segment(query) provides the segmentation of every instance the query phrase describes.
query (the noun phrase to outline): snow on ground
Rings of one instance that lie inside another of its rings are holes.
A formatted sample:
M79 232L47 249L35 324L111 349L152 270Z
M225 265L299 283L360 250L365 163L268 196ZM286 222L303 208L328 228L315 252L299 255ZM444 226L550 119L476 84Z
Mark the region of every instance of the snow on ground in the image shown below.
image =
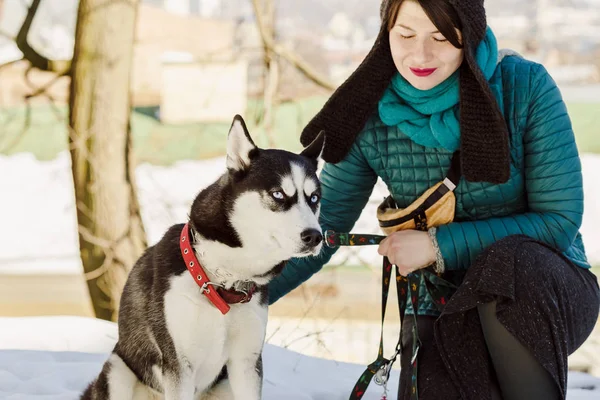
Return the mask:
M0 318L0 399L13 400L73 400L99 372L117 338L116 324L87 318L75 317L31 317L27 318ZM284 400L346 400L356 381L363 371L365 366L337 362L304 356L276 346L266 345L263 352L264 371L263 400ZM381 388L372 383L364 399L373 400L381 398ZM394 394L398 385L398 370L392 372L389 389ZM584 383L600 387L600 379L590 378ZM40 332L44 332L44 340L40 340Z
M83 317L29 317L25 318L0 318L0 399L13 400L64 400L77 399L78 395L99 372L117 338L116 324ZM264 366L263 400L346 400L354 384L364 369L362 365L342 363L310 357L267 344L263 350ZM600 379L577 373L570 373L567 400L596 400L600 398ZM381 399L382 389L372 383L365 396L365 400ZM398 371L393 369L388 389L392 393L396 393L398 381Z
M53 273L62 272L79 274L81 270L78 251L74 197L68 152L63 152L54 161L38 162L31 154L23 153L10 157L0 156L0 273ZM169 167L162 167L145 164L139 166L136 171L142 215L150 244L157 242L169 225L184 222L191 203L198 191L212 182L223 172L225 163L223 157L204 161L181 161ZM596 184L600 168L600 157L593 155L582 155L584 179L585 203L584 221L581 229L590 262L594 265L600 265L600 246L595 245L600 242L600 186ZM376 207L386 194L385 186L379 181L368 205L355 227L354 232L379 232L376 219ZM360 248L360 259L378 265L380 261L374 247ZM331 263L341 262L357 249L341 249ZM354 264L361 261L351 257L346 263Z

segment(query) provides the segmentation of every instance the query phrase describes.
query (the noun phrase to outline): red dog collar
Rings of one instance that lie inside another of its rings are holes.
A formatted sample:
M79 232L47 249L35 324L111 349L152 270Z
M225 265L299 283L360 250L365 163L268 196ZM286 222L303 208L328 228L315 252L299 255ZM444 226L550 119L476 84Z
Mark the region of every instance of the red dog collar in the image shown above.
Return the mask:
M196 257L192 246L192 242L190 233L189 224L185 224L180 235L180 248L186 267L206 297L225 315L230 309L229 304L246 303L250 301L256 289L256 285L252 283L247 291L240 291L232 289L227 290L220 285L209 281L208 277Z

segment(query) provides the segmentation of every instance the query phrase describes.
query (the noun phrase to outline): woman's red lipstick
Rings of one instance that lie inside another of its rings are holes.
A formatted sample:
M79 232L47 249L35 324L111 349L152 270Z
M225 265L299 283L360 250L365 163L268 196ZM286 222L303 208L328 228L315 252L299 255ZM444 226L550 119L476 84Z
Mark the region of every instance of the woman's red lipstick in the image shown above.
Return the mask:
M416 76L421 77L425 77L430 75L436 71L438 69L436 68L430 68L424 69L414 68L410 68L410 69Z

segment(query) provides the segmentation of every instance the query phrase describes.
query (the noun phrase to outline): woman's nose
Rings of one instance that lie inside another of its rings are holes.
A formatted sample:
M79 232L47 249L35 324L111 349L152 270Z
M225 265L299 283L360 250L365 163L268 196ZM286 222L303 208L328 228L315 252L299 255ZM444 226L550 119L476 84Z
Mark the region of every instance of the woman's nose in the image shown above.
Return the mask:
M427 62L428 62L432 59L433 55L430 44L426 41L419 41L415 47L413 55L414 55L414 61L420 65L425 66Z

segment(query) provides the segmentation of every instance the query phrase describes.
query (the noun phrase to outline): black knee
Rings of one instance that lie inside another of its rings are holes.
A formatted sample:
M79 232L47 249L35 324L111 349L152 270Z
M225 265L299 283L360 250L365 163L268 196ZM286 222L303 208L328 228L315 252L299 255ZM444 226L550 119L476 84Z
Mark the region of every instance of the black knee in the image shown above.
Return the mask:
M484 249L481 256L490 259L492 261L505 255L519 255L528 253L528 246L539 246L536 240L528 236L519 234L520 235L511 235L503 238L493 243Z
M482 253L476 262L483 262L487 266L492 268L496 267L502 269L510 268L514 270L514 279L529 285L534 285L539 284L549 279L556 279L563 267L565 262L561 257L557 251L546 245L526 235L511 235L500 240L487 247Z

